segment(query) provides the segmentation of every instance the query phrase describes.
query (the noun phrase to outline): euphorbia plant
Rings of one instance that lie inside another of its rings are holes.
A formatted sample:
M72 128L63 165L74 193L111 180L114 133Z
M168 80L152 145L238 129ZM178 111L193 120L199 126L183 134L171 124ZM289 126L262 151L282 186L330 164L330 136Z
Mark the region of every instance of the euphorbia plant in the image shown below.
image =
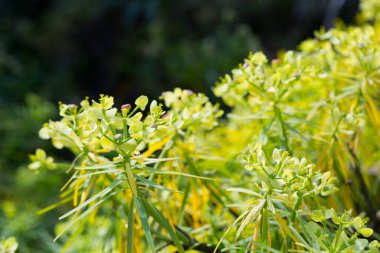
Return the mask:
M207 252L379 252L378 234L380 230L379 207L379 178L378 173L380 130L380 20L378 12L371 12L380 5L377 1L363 1L362 25L355 27L341 27L316 33L316 37L301 43L299 50L286 52L270 63L263 53L252 54L240 65L216 84L214 91L232 111L222 119L223 112L204 95L181 89L163 93L159 101L149 102L147 97L141 95L133 105L127 103L116 109L111 96L101 95L99 101L84 100L78 105L59 104L61 120L47 122L39 133L42 139L50 139L55 147L68 149L74 154L71 164L56 163L40 149L32 157L31 169L67 169L71 179L62 187L62 201L44 210L66 203L73 208L60 217L64 222L57 226L57 238L62 237L66 242L63 251L71 248L78 251L90 249L96 252L196 251Z

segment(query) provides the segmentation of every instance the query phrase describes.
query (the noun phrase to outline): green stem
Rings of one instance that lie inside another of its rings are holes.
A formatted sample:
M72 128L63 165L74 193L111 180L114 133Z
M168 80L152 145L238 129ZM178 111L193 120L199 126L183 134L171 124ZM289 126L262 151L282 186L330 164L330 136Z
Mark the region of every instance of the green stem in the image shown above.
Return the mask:
M296 214L299 207L303 199L302 195L301 197L300 195L297 199L297 200L291 215L291 222L293 223L295 220Z
M287 150L290 154L292 153L288 145L288 136L287 136L285 123L283 120L281 111L279 109L276 104L274 105L274 109L278 122L279 120L280 125L281 137L281 144L283 149Z

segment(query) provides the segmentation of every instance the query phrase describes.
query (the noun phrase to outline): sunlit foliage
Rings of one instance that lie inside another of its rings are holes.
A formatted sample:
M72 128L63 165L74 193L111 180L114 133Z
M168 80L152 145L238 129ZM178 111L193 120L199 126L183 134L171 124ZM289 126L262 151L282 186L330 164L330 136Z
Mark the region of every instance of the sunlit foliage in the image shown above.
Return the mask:
M37 171L43 169L66 169L71 179L62 187L61 202L46 208L42 213L67 202L73 207L59 218L62 222L56 227L57 239L62 238L66 243L62 251L86 249L90 252L184 252L189 250L203 252L379 252L378 233L380 229L379 211L380 103L380 23L376 12L370 12L377 6L375 1L363 1L363 18L369 22L355 27L339 26L328 31L321 30L312 38L301 43L298 50L280 54L277 59L269 61L263 53L252 54L230 74L220 79L213 91L232 111L223 117L223 112L204 95L181 89L163 93L159 100L149 101L146 96L140 96L133 104L125 104L116 109L112 96L101 95L99 100L85 99L78 105L60 103L60 120L47 122L39 132L41 138L51 140L56 149L69 149L74 157L70 164L57 162L40 148L31 158L30 168Z

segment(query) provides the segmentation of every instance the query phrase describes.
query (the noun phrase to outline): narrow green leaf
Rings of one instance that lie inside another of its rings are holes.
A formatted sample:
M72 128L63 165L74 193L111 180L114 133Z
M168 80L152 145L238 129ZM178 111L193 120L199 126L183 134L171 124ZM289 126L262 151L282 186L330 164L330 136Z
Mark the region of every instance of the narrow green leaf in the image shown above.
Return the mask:
M290 230L289 227L286 222L281 216L279 213L271 213L277 222L280 227L285 231L287 235L291 237L294 242L298 242L298 240L293 234Z
M114 188L122 182L121 177L118 177L112 184L101 191L75 208L71 210L65 214L59 217L59 220L61 220L69 216L83 208L93 201L99 198L103 197L113 190Z
M259 194L251 190L250 190L243 188L228 188L225 190L235 192L244 193L255 196L256 197L261 198L263 197Z
M260 200L259 203L254 206L249 212L237 231L235 236L235 240L237 240L239 237L241 233L248 224L259 215L259 213L262 209L266 201L264 200Z
M147 239L148 245L152 252L156 252L154 247L154 243L150 229L150 227L148 221L148 217L143 204L142 202L143 198L142 200L139 196L134 196L134 199L136 203L136 206L140 219L145 235L146 239Z
M183 216L184 218L185 207L190 190L190 183L187 183L185 191L181 205L180 209L180 213L178 219L178 225L181 225L182 224Z
M124 207L121 205L118 206L118 211L121 217L124 221L127 221L127 216L124 210Z
M289 228L290 230L293 234L299 241L300 243L301 241L301 245L308 246L308 241L307 243L304 239L292 225L289 225ZM307 233L302 233L305 234Z
M87 216L94 208L98 206L102 203L108 199L112 196L116 194L118 192L114 192L110 194L105 198L99 201L82 213L77 217L71 221L68 225L66 225L64 229L54 238L54 242L70 227L79 220Z
M127 253L132 253L133 247L133 217L134 203L134 199L132 198L129 206L128 213L128 226L127 243Z
M142 164L146 165L148 164L152 164L159 163L165 161L171 161L180 159L175 157L171 158L170 157L168 158L144 158L144 162Z
M59 206L72 200L73 198L73 196L68 196L70 197L67 197L58 202L48 206L38 211L38 215L41 215L46 213L54 209Z
M218 251L217 250L224 239L228 233L231 229L232 228L242 219L250 212L248 211L246 211L242 213L227 229L219 241L215 248L214 253Z
M148 212L153 218L156 221L163 227L166 229L174 243L180 253L184 253L184 250L173 228L169 223L167 219L152 205L146 200L145 199L141 199L143 204Z
M78 170L93 170L104 169L108 169L112 168L117 167L118 164L122 162L119 161L117 162L109 163L99 164L88 166L77 166L73 169Z
M191 174L175 171L163 171L155 170L151 168L147 167L143 167L145 168L138 168L142 170L149 171L151 173L156 174L173 175L188 177L193 178L206 180L215 181L216 179L209 178L207 177L199 176Z
M283 253L279 251L264 244L251 240L250 243L256 244L257 245L269 251L269 252L278 253Z
M90 173L80 175L75 177L76 179L81 178L86 178L91 176L100 174L115 173L120 173L124 171L117 169L108 169L106 170L102 170Z
M177 191L172 189L167 188L159 184L157 184L150 180L143 177L141 177L137 175L134 177L140 181L145 184L152 187L162 190L171 192L176 193L182 193L181 191Z

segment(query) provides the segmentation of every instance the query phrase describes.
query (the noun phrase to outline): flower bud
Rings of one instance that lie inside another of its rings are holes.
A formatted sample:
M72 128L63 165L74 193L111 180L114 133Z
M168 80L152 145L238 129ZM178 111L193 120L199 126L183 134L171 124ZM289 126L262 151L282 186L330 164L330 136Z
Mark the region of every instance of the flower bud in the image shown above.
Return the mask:
M148 103L148 97L144 96L141 96L137 98L135 102L136 106L140 108L140 110L143 110L141 111L145 110L145 108Z
M131 108L131 104L123 104L121 107L122 116L125 117L126 117L126 116L130 110Z

